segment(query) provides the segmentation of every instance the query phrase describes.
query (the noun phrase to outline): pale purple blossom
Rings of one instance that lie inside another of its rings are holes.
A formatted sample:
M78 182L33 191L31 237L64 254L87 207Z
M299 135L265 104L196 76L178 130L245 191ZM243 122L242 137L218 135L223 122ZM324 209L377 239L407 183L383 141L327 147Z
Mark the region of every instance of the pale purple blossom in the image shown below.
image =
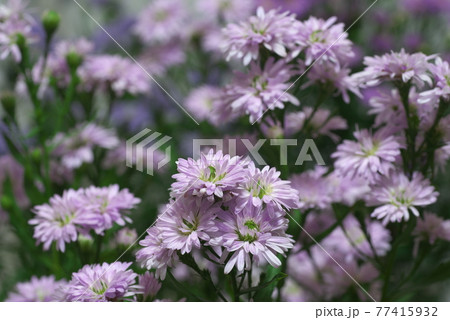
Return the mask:
M140 39L149 44L156 43L166 43L171 41L175 38L183 37L186 29L186 22L188 9L185 3L177 0L155 0L150 3L139 15L136 23L134 27L134 33L138 35Z
M254 164L250 163L246 171L244 180L240 184L236 201L236 208L239 212L246 206L264 207L279 210L288 210L292 208L298 208L298 192L290 186L291 182L280 179L280 172L273 168L266 166L262 169L256 168Z
M142 68L133 61L127 58L122 57L118 55L90 55L79 69L79 73L82 83L82 88L89 91L96 89L106 90L110 89L118 96L120 97L127 93L133 95L150 93L150 78Z
M260 6L257 10L257 15L251 17L246 21L236 24L230 24L223 30L224 38L223 50L229 59L235 57L243 60L244 65L248 65L253 60L257 60L259 56L261 48L265 48L281 57L286 57L289 49L294 49L296 41L295 36L295 27L299 22L295 19L295 15L293 15L288 12L280 13L279 10L271 10L267 12Z
M72 169L79 168L84 163L92 163L94 159L94 148L97 147L107 149L111 149L115 147L120 143L114 131L112 130L101 127L92 123L84 125L80 125L67 135L60 133L57 134L51 144L55 146L52 155L61 159L61 163L66 167Z
M384 225L390 222L400 222L403 220L408 221L410 216L410 212L417 217L420 215L419 210L415 207L423 207L436 202L437 198L439 194L426 178L424 178L419 172L415 172L410 180L404 173L395 172L395 171L386 176L381 177L375 186L373 186L372 190L368 195L367 203L371 206L377 206L370 216L382 220Z
M427 102L430 101L435 102L441 98L447 100L450 98L450 66L448 62L442 60L439 56L435 60L434 64L430 64L429 68L435 83L434 88L428 91L423 92L420 94L423 102Z
M139 204L141 200L137 198L126 189L120 190L119 185L112 185L107 187L96 187L92 186L83 190L80 200L80 205L85 208L86 213L84 217L91 227L98 234L103 234L104 231L110 229L115 223L123 227L127 222L131 222L131 219L125 214Z
M175 251L167 248L164 241L161 230L156 225L147 230L147 236L142 240L139 243L143 248L136 253L136 260L144 267L148 269L155 269L155 276L164 281L167 272L167 268L173 267L178 258Z
M212 149L206 154L202 153L199 159L195 160L191 158L187 159L178 159L177 166L178 173L172 176L176 181L171 185L172 197L182 196L186 194L200 198L204 197L213 202L216 197L225 201L230 197L230 193L237 191L238 183L244 180L244 172L245 164L239 156L232 157L219 151L216 154Z
M125 228L120 229L117 233L114 240L114 243L120 246L128 246L132 245L137 241L138 237L136 230L125 227Z
M434 244L436 240L441 239L446 241L450 241L450 220L445 220L433 213L429 212L425 212L422 218L418 219L416 227L412 234L416 236L420 239L427 239L430 244Z
M61 288L66 285L66 280L61 280L57 281L54 276L44 276L39 278L34 275L29 282L22 282L17 284L14 291L10 292L5 302L51 302L60 301L56 294Z
M111 264L106 263L93 265L86 265L77 272L72 274L72 279L67 286L65 290L66 296L66 300L70 302L78 301L83 302L100 302L117 301L131 298L135 295L136 279L137 275L130 268L131 262L114 262Z
M228 109L231 114L241 115L245 114L249 115L251 122L258 121L266 111L277 109L283 109L287 103L298 106L300 103L296 97L286 92L290 86L290 78L296 73L282 60L275 62L274 58L269 58L263 69L256 63L251 64L248 73L237 72L233 82L226 87L223 97L223 104L222 108Z
M206 120L214 124L220 121L216 115L214 111L215 107L219 102L221 95L221 90L215 86L205 85L193 90L186 99L185 104L187 109L197 121L201 121Z
M419 87L422 87L426 84L432 85L432 80L429 74L429 60L435 57L433 56L427 56L422 53L407 54L403 48L400 52L392 52L383 56L365 57L364 59L365 69L361 72L354 74L353 78L364 86L375 86L380 84L384 81L395 81L405 83L411 82Z
M316 166L314 170L310 170L290 177L291 185L298 193L300 202L302 209L310 209L314 208L319 209L323 209L330 208L333 199L332 195L334 191L326 176L328 168L324 166Z
M324 62L330 62L334 64L342 65L347 63L355 56L352 47L352 42L348 39L348 35L344 30L344 24L342 23L335 24L337 17L332 17L327 20L320 19L315 17L310 17L309 19L295 26L297 29L297 34L296 36L305 53L305 62L307 66L313 63L313 61L319 58Z
M201 241L207 242L211 239L211 235L218 231L214 221L216 216L222 212L219 206L204 199L199 205L195 200L180 199L168 204L164 214L160 215L156 226L160 231L166 247L172 250L179 250L181 254L190 253L192 249L201 247Z
M400 154L400 150L401 146L395 137L386 134L385 130L378 130L375 134L371 134L367 129L363 129L354 133L356 141L345 140L341 145L339 145L336 152L332 154L332 158L336 158L335 165L336 169L344 175L359 176L366 178L369 182L373 182L379 175L386 175L394 166L396 159Z
M226 249L223 254L224 259L229 253L231 256L225 266L224 272L228 275L234 267L240 272L248 270L252 267L252 261L259 264L267 262L274 267L281 267L281 262L276 254L283 254L293 247L293 241L290 236L285 233L289 221L281 213L277 214L272 214L260 207L249 206L239 213L225 212L220 216L217 225L220 235L216 238L210 241L211 246L222 246Z
M48 250L54 241L58 250L64 252L66 243L77 241L79 232L85 232L89 226L87 221L85 220L86 212L82 206L80 206L80 202L82 195L82 190L75 191L71 189L64 192L62 196L56 195L49 199L49 204L44 204L36 206L32 210L35 215L28 223L35 226L33 238L37 239L37 243L44 243L44 250Z

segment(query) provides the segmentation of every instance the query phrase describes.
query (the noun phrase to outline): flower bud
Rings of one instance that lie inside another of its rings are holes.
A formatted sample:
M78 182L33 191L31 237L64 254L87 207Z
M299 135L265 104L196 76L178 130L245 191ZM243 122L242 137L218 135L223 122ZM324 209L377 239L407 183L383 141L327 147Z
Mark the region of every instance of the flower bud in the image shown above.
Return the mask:
M44 29L46 32L48 38L50 38L54 34L58 27L60 22L60 16L57 12L50 10L44 13L42 17L42 22Z
M81 65L83 61L83 57L79 54L77 52L71 51L66 56L66 61L68 65L71 70L75 70Z

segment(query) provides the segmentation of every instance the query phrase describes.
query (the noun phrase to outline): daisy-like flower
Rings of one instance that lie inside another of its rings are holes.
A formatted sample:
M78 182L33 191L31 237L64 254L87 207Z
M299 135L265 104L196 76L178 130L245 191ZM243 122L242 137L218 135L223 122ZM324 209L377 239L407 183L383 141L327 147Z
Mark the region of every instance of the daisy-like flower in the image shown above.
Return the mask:
M144 267L148 269L155 269L155 276L161 280L165 279L168 267L173 267L175 262L178 260L175 251L167 248L162 235L161 229L156 226L147 229L147 236L142 240L139 243L143 248L136 252L136 260Z
M432 244L438 239L450 241L450 220L445 220L433 213L429 212L425 212L422 219L418 219L416 227L413 233L416 236L420 239L428 239L429 243Z
M140 14L134 27L134 32L145 42L150 44L155 42L162 43L167 43L185 33L187 13L188 11L184 2L182 2L175 0L154 0Z
M91 163L94 159L93 147L98 147L106 149L111 149L119 145L119 141L114 132L111 130L89 123L89 124L79 126L68 135L67 136L60 133L55 137L52 143L55 147L52 153L55 157L60 157L63 165L68 168L73 169L79 168L84 163Z
M427 91L421 93L421 101L426 102L431 101L435 103L440 98L448 100L450 97L450 66L448 62L443 60L439 57L437 57L434 64L430 64L429 67L431 73L434 79L435 85L434 89Z
M222 246L226 249L224 252L224 258L231 252L231 257L225 266L224 272L228 275L235 266L239 272L252 268L252 260L259 264L266 261L274 267L281 267L281 262L275 254L282 254L293 247L293 241L290 236L285 233L288 223L282 214L272 214L260 207L249 206L239 213L225 212L220 216L217 225L220 236L210 241L211 246Z
M411 82L419 87L423 87L425 83L432 85L432 80L428 73L429 67L429 60L435 57L433 56L427 56L422 53L407 54L403 48L399 53L393 52L382 56L368 57L364 58L365 69L361 72L354 74L353 76L360 84L367 86L375 86L384 81L397 81L405 83Z
M89 225L94 229L97 234L101 234L106 230L112 228L113 224L116 223L121 226L125 225L126 222L131 222L131 219L124 214L126 212L134 208L141 200L137 198L126 189L120 190L119 185L112 185L108 187L96 187L92 186L84 190L84 191L80 200L82 206L86 209L85 220L89 221Z
M295 19L295 15L289 14L289 12L280 13L279 10L271 10L267 12L260 6L257 10L257 15L251 17L246 21L239 24L230 24L223 30L224 40L223 50L227 56L228 60L233 57L243 60L244 65L248 65L253 60L257 60L259 56L260 51L263 47L270 51L275 53L281 57L286 57L288 49L295 49L295 27L299 22Z
M401 98L397 89L393 89L389 91L379 90L369 99L368 103L371 108L369 111L369 114L376 114L375 125L378 126L386 124L395 131L392 132L397 132L401 131L407 127L407 120L404 107Z
M100 55L96 56L88 56L79 70L79 75L81 79L83 88L87 90L93 90L97 88L104 90L111 89L116 95L120 97L127 93L134 95L148 93L150 90L150 83L148 75L137 65L129 59L116 55Z
M314 208L323 209L330 208L333 198L332 199L333 190L330 183L325 175L329 169L323 166L318 166L313 170L307 171L301 174L295 175L290 178L292 188L298 192L300 204L303 209L310 209Z
M299 207L298 198L298 192L290 186L291 181L281 180L280 177L280 172L273 168L266 166L261 170L252 163L250 163L248 167L245 179L241 184L239 188L238 196L236 200L237 205L236 210L241 211L245 206L266 207L279 210L295 208Z
M231 193L236 191L239 183L244 179L244 172L245 164L239 156L232 157L225 155L219 150L216 154L212 149L206 154L201 154L199 159L195 160L191 158L187 159L178 159L177 166L178 173L172 176L176 181L171 185L172 197L178 197L186 194L201 198L204 197L213 202L216 197L227 201Z
M33 276L29 282L18 283L15 288L13 292L9 293L9 294L6 300L8 302L51 302L60 301L55 293L61 289L61 287L66 286L66 281L62 280L59 281L55 280L54 276L46 276L39 278Z
M34 233L33 237L37 239L37 243L44 243L44 250L48 250L54 241L56 244L56 248L64 253L65 249L65 244L76 241L78 237L78 232L83 232L90 226L86 218L86 212L80 204L82 196L82 191L76 191L71 189L64 192L62 196L56 195L50 198L49 204L38 205L32 209L36 216L28 222L34 226Z
M357 141L346 140L338 147L336 152L331 155L338 160L335 161L335 168L344 175L357 176L361 176L372 182L380 175L386 175L394 166L396 159L400 154L400 150L401 146L393 136L387 136L385 130L379 130L373 136L368 130L364 129L353 133Z
M120 229L117 233L114 240L114 244L121 246L128 246L132 245L137 241L138 237L136 230L125 227L125 228Z
M237 72L233 82L225 88L223 99L225 104L224 108L229 108L232 113L239 115L248 114L251 122L259 120L266 110L283 109L285 103L291 103L296 106L300 104L297 98L285 91L290 87L289 81L295 72L282 60L275 62L274 58L269 58L262 70L258 63L251 63L249 73Z
M403 220L408 221L410 216L410 212L416 216L420 216L417 207L422 207L436 202L438 194L428 180L423 177L419 172L414 172L411 180L402 173L396 172L392 172L387 176L383 176L372 189L368 195L367 204L373 206L379 206L372 212L371 217L382 219L384 226L390 222L400 222Z
M218 103L218 99L220 98L221 94L221 90L218 88L213 86L205 85L194 90L190 93L186 100L185 104L186 108L190 111L195 119L201 121L206 120L214 124L218 122L218 119L216 119L214 109L214 105Z
M116 301L130 298L135 295L136 277L138 276L128 267L133 263L117 262L110 264L106 263L93 265L86 265L77 272L72 274L72 278L65 290L67 301L71 302L75 301L86 302L101 302Z
M217 215L222 212L220 207L204 199L198 206L196 201L181 199L173 203L168 204L164 214L160 216L157 225L161 232L161 237L163 238L167 248L173 250L180 250L181 254L190 253L192 249L201 247L201 240L207 242L210 240L212 234L217 231L214 221Z
M329 61L335 64L344 64L350 60L354 55L352 48L352 42L348 39L348 35L344 30L344 24L342 23L335 24L337 17L332 17L327 20L319 19L311 16L309 19L300 23L297 27L297 38L305 52L305 61L306 65L310 65L315 60L319 58L324 61Z

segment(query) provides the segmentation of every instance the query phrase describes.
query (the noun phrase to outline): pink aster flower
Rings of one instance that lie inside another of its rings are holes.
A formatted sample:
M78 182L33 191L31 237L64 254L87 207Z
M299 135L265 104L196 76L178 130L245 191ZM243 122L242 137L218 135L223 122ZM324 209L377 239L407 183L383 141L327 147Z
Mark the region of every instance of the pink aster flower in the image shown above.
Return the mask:
M280 172L273 168L266 166L261 170L252 163L250 163L246 172L244 181L239 185L238 198L236 199L237 209L240 212L245 206L268 207L279 210L295 208L299 207L298 200L298 192L292 188L289 181L281 180L280 177Z
M128 246L132 245L137 241L138 237L136 230L125 227L119 230L116 235L114 241L115 244L121 246Z
M285 233L288 223L282 214L272 214L260 207L251 206L246 208L238 214L227 211L219 217L217 224L220 236L210 241L211 246L222 246L226 249L223 255L224 259L231 252L231 257L225 266L224 272L227 274L236 266L237 270L241 273L244 269L249 270L252 266L252 260L259 264L266 261L275 268L281 266L281 262L275 254L282 254L293 247L293 241L290 236Z
M397 89L393 89L389 91L379 90L373 95L368 102L370 107L369 114L376 114L375 123L376 127L385 124L392 128L393 132L397 132L401 131L407 127L407 121L404 107Z
M35 226L33 237L37 239L37 243L44 243L44 250L48 250L54 241L56 244L56 248L64 253L65 249L65 244L76 241L78 237L78 232L84 232L89 223L85 220L86 211L79 205L82 197L82 191L76 191L71 189L64 192L62 196L55 195L50 199L49 204L38 205L32 209L36 216L28 222Z
M328 168L323 166L318 166L313 170L307 171L297 175L292 176L290 179L292 184L292 188L298 192L300 204L303 209L309 209L314 208L323 209L330 208L333 199L332 195L334 191L326 176Z
M396 159L400 154L400 150L401 146L393 136L388 136L384 130L378 130L373 136L368 130L364 129L353 133L357 141L346 140L338 147L336 152L332 154L332 157L337 159L334 167L345 175L356 176L362 176L372 182L380 175L386 175L394 166Z
M411 180L402 173L396 172L392 172L387 176L382 176L368 195L367 204L373 206L379 206L372 212L371 216L378 219L382 219L384 225L390 222L401 222L402 220L409 221L410 212L419 217L419 212L416 207L421 207L426 206L435 202L439 194L426 178L416 171L413 175Z
M85 218L91 227L98 234L103 234L104 231L110 229L116 223L121 226L125 225L126 222L131 222L131 219L125 215L126 212L134 208L141 200L137 198L126 189L120 190L119 185L112 185L108 187L96 187L92 186L84 190L84 191L80 200L81 204L86 210Z
M219 103L219 99L221 95L221 90L217 87L205 85L193 90L186 99L185 104L186 107L196 120L201 121L206 120L214 124L220 121L215 115L214 106Z
M428 239L429 243L432 244L438 239L441 239L446 241L450 241L450 220L445 220L433 213L425 212L422 218L417 220L417 224L413 234L420 239Z
M297 38L301 45L304 49L306 57L305 60L306 65L310 65L315 60L319 58L323 61L329 61L335 64L344 64L350 60L354 55L352 48L352 42L348 39L348 35L344 30L344 24L342 23L335 24L337 17L332 17L327 20L319 19L311 16L309 19L300 23L297 27Z
M119 97L127 93L134 95L148 93L150 90L150 80L147 74L136 64L132 60L116 55L99 55L97 56L89 56L80 68L79 73L82 83L83 88L87 90L93 90L97 88L104 90L110 89Z
M159 42L160 43L166 43L184 34L186 25L187 11L186 3L175 0L155 0L150 3L140 14L134 27L134 31L144 42L149 43Z
M363 71L353 75L357 81L366 86L375 86L384 81L399 81L405 83L407 83L411 81L419 87L423 87L425 83L432 85L432 80L428 73L429 67L429 60L435 57L433 56L427 56L422 53L407 54L403 48L399 53L394 52L381 56L369 57L365 57L364 62L366 67Z
M432 90L426 91L421 93L421 97L423 102L431 101L435 103L440 98L448 100L450 97L450 66L448 62L443 60L439 57L437 57L434 64L430 64L429 67L431 73L434 79L435 86Z
M289 81L295 72L282 60L275 62L274 58L269 58L262 70L258 63L251 63L249 73L237 72L234 81L225 88L223 99L225 104L222 108L229 108L230 112L238 115L249 114L251 122L259 120L265 111L284 108L286 103L291 103L296 106L300 104L297 98L286 92L290 85Z
M8 302L52 302L59 301L57 295L54 294L67 284L65 280L56 281L54 276L46 276L39 278L33 276L29 282L18 283L15 288L13 292L10 292L6 300Z
M294 16L288 12L280 13L279 10L271 10L267 12L260 6L257 10L257 15L251 17L246 21L239 24L230 24L223 30L224 38L224 42L223 49L228 59L235 57L243 60L244 65L248 65L253 60L258 60L260 49L263 47L270 51L275 53L281 57L287 57L287 50L295 47L295 27L298 23Z
M165 279L168 267L173 267L178 258L175 251L167 248L162 235L161 229L156 226L147 229L147 236L142 240L139 243L143 248L136 252L136 260L144 267L148 269L155 269L155 276L161 280Z
M157 225L161 233L161 236L168 249L175 250L180 250L181 254L190 253L192 249L201 247L201 241L209 242L211 235L217 231L214 221L216 216L222 212L219 206L213 204L205 199L198 206L195 201L181 199L168 204L164 214L160 215Z
M206 154L201 154L199 159L195 160L191 158L187 159L178 159L177 166L178 173L172 176L177 181L172 184L171 189L173 197L181 196L186 194L201 198L206 197L209 201L214 201L215 197L225 200L228 200L230 193L236 191L239 183L244 179L244 172L245 164L239 156L232 157L225 155L220 150L215 154L212 149Z
M85 302L104 302L128 299L135 295L136 279L137 275L128 267L133 263L117 262L110 264L106 263L93 265L86 265L77 272L72 274L72 278L65 290L67 301L72 302L76 301Z
M117 146L119 142L114 132L111 130L90 123L88 124L79 126L68 135L65 135L61 133L57 134L52 143L55 147L52 154L57 157L60 157L62 164L68 168L73 169L80 167L84 163L91 163L94 159L94 155L93 151L94 147L98 147L106 149L111 149Z

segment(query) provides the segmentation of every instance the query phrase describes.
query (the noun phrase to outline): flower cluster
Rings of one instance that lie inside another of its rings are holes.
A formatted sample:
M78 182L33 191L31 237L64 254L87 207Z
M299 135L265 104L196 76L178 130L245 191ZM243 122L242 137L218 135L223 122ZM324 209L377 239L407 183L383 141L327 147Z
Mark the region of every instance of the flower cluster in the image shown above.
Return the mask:
M79 234L88 235L90 230L94 230L98 234L102 234L107 230L113 227L114 223L122 226L131 221L125 214L127 210L134 208L140 201L139 199L134 197L127 189L120 190L116 184L105 188L91 187L85 189L73 190L71 189L64 192L62 196L54 195L50 200L48 204L38 205L33 210L35 217L28 222L34 226L34 238L36 238L38 243L44 243L44 250L48 250L54 241L58 250L64 252L66 243L77 241Z
M223 31L223 49L228 58L235 57L243 60L244 65L249 65L249 73L236 73L233 82L226 87L221 98L223 103L217 105L215 109L226 119L232 119L245 114L250 116L251 123L260 121L266 112L279 108L284 109L288 104L298 106L301 102L287 91L307 72L308 81L301 87L306 88L314 84L318 84L330 92L334 91L343 98L346 103L350 102L349 91L360 97L359 84L350 74L349 65L352 61L354 54L351 41L347 39L348 35L344 30L344 24L335 24L336 18L325 20L312 17L305 21L296 20L295 15L274 10L266 12L260 6L256 15L239 24L229 24ZM300 75L299 79L292 81L295 75ZM277 56L277 62L273 56L266 58L272 54Z
M298 195L289 185L289 181L282 181L279 177L280 173L268 167L257 169L251 162L210 150L208 154L202 154L200 160L180 159L177 163L179 172L173 177L177 180L172 185L172 199L159 216L155 225L148 230L148 236L139 243L144 247L137 252L137 259L146 267L156 269L156 275L164 280L168 267L173 267L179 255L185 255L196 249L207 247L211 249L212 258L222 263L227 260L224 272L229 273L235 266L239 272L250 269L253 262L259 264L267 262L276 267L282 264L276 255L285 252L293 246L291 237L285 233L287 228L287 221L284 210L298 207Z

